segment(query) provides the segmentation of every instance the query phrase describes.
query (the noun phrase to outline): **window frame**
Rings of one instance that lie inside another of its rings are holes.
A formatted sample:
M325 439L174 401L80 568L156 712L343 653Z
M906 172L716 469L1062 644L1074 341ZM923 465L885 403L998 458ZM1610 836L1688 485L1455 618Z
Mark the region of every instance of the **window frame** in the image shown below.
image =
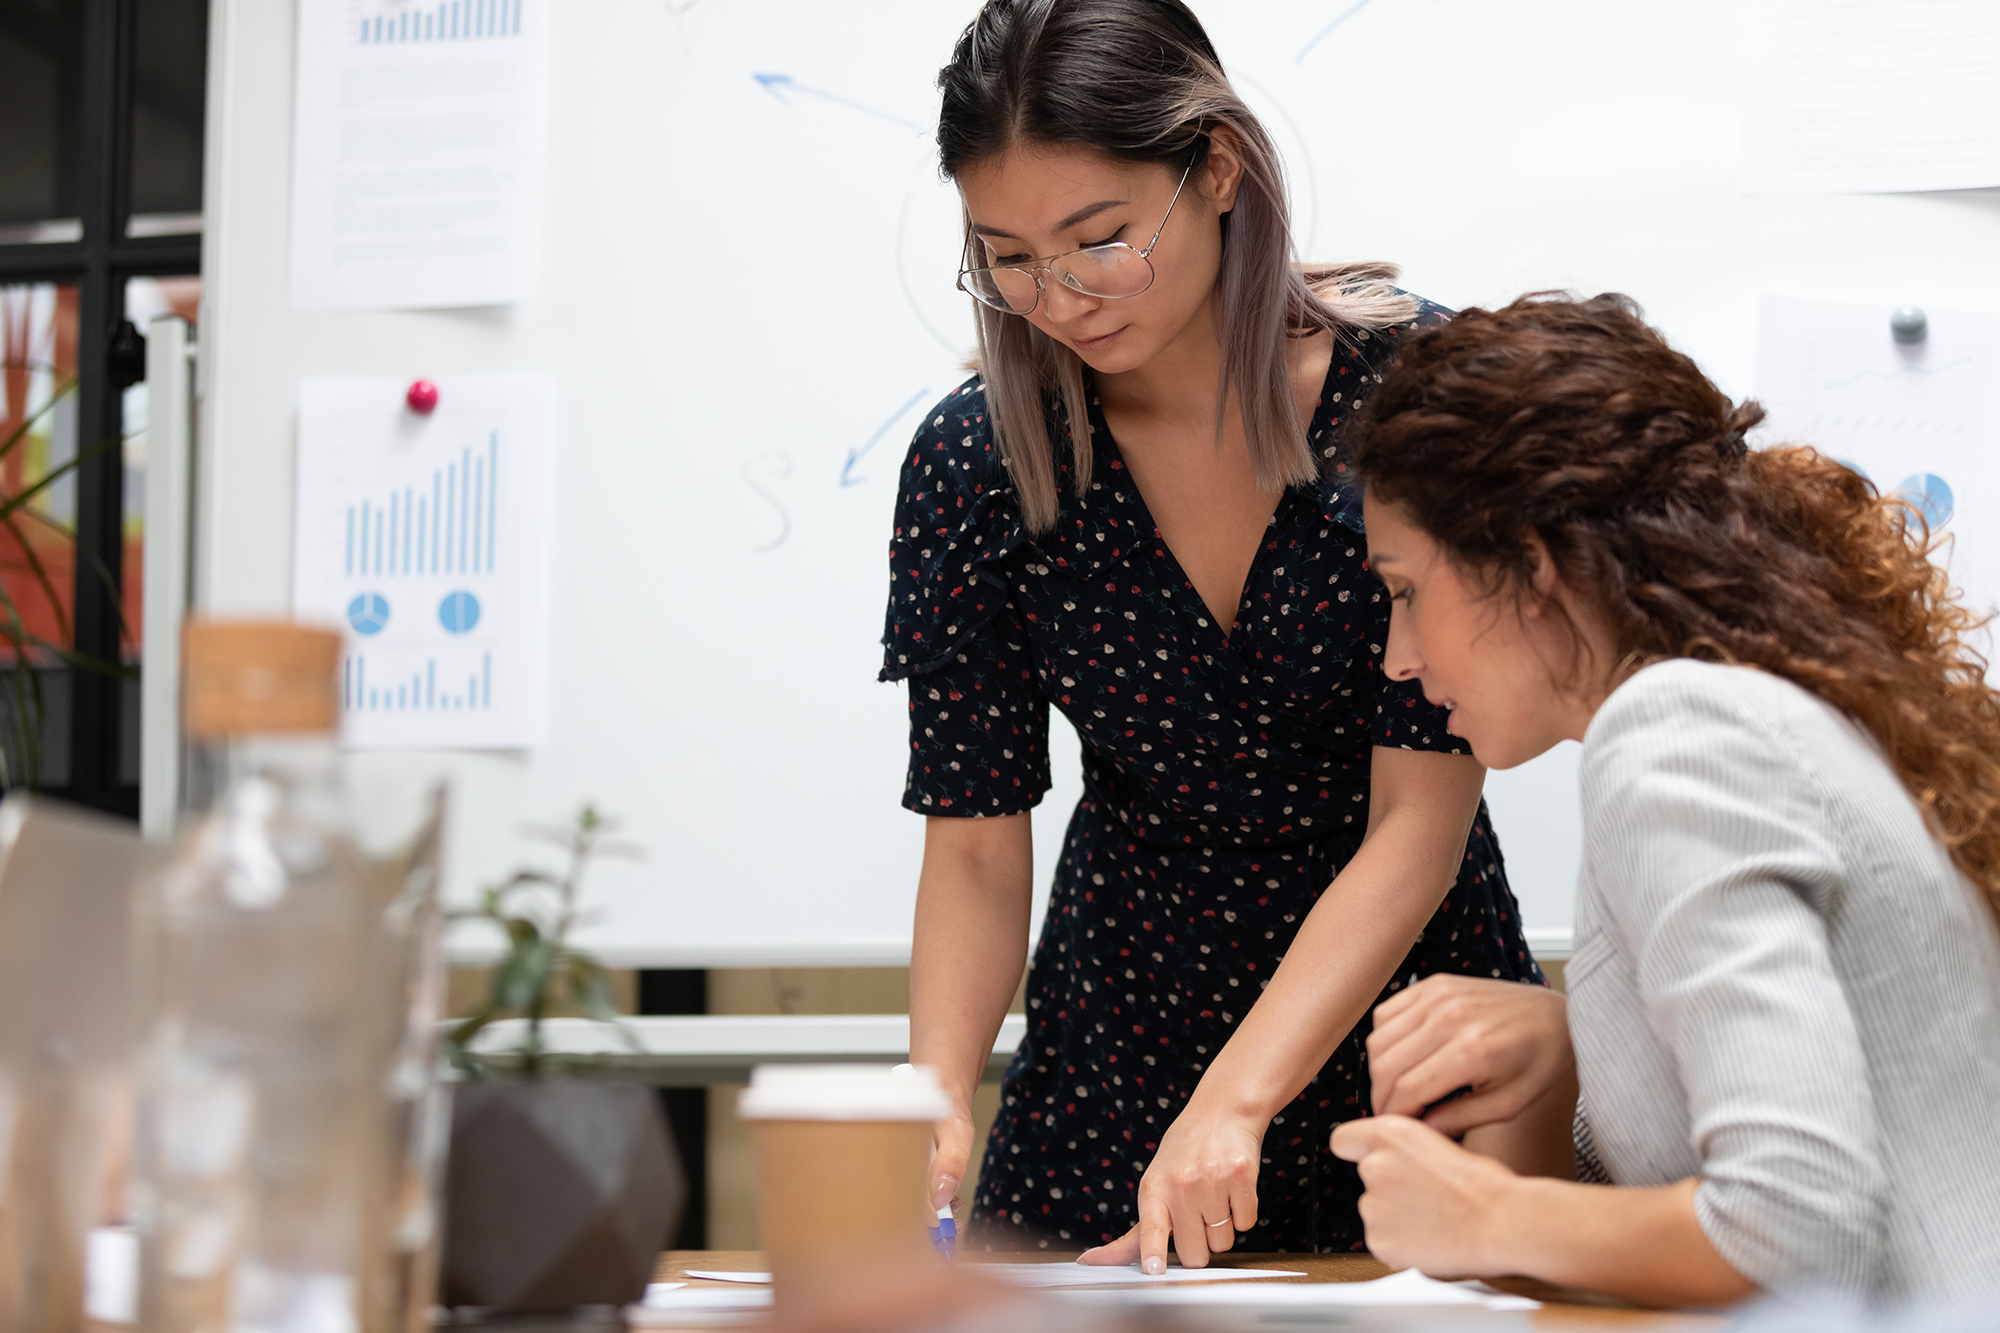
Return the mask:
M122 391L144 377L144 335L125 318L125 285L132 278L200 275L201 232L134 237L125 235L130 208L134 20L137 0L80 0L84 8L74 175L76 214L83 226L80 240L0 244L0 284L67 283L79 286L77 436L79 449L123 438ZM120 623L123 564L123 450L115 447L97 451L77 468L77 520L73 632L76 651L107 661L122 661ZM136 819L139 805L138 783L121 781L120 758L125 708L139 698L120 678L73 670L67 724L68 782L41 789L77 803Z

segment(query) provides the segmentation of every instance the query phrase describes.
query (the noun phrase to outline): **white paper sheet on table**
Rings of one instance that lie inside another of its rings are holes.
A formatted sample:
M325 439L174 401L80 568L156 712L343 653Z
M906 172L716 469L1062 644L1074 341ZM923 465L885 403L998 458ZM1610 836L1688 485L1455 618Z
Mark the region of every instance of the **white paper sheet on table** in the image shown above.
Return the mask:
M458 307L516 302L530 295L539 258L538 233L545 120L546 0L302 0L298 9L293 177L292 305L301 309Z
M965 1270L1022 1287L1047 1288L1119 1285L1132 1286L1230 1281L1259 1278L1307 1276L1296 1270L1268 1269L1187 1269L1171 1266L1165 1274L1154 1276L1143 1273L1136 1264L1125 1266L1097 1266L1057 1263L1042 1264L1024 1263L984 1262L964 1264ZM768 1284L772 1276L766 1272L735 1272L688 1270L687 1277L735 1283Z
M1126 1266L1086 1265L1071 1263L980 1263L964 1265L965 1270L1023 1287L1056 1288L1116 1285L1142 1287L1188 1284L1233 1282L1247 1279L1307 1276L1297 1270L1236 1268L1189 1269L1171 1266L1161 1275L1145 1275L1136 1264Z
M2000 0L1739 0L1739 78L1746 186L1753 191L1784 193L1946 190L2000 185Z
M1892 337L1888 307L1768 296L1762 300L1754 391L1769 415L1751 441L1759 446L1804 443L1863 472L1885 493L1901 493L1923 512L1934 533L1951 538L1943 558L1967 605L1988 610L2000 603L2000 388L2000 314L1928 309L1928 336L1916 345L1897 344Z
M773 1305L773 1293L769 1287L693 1287L683 1283L656 1283L648 1286L645 1298L639 1303L625 1308L627 1323L634 1327L669 1327L687 1325L704 1327L751 1322L761 1319Z
M772 1273L755 1271L730 1272L711 1270L688 1270L686 1274L689 1278L733 1283L770 1285L772 1281Z
M1294 1269L1169 1269L1165 1275L1148 1276L1131 1267L1097 1267L1072 1264L965 1264L965 1269L1028 1288L1066 1288L1063 1298L1117 1304L1213 1304L1311 1308L1337 1307L1454 1306L1509 1312L1538 1309L1541 1303L1473 1281L1448 1282L1430 1278L1411 1268L1373 1281L1344 1283L1293 1283L1245 1281L1241 1279L1305 1276ZM766 1286L665 1289L670 1284L654 1284L642 1306L633 1307L636 1323L653 1313L669 1317L682 1313L756 1311L770 1305L771 1293ZM769 1283L769 1273L690 1271L688 1277L740 1283Z
M442 378L436 409L426 418L404 406L405 381L374 379L310 380L301 385L293 611L300 620L340 626L346 638L342 669L343 742L357 748L525 748L540 742L546 714L547 592L555 395L547 376L520 374Z
M1243 1285L1178 1285L1168 1289L1145 1288L1112 1292L1068 1292L1068 1299L1103 1299L1110 1303L1142 1302L1147 1304L1257 1306L1301 1308L1348 1307L1446 1306L1473 1307L1499 1311L1540 1309L1540 1302L1509 1294L1479 1282L1448 1282L1431 1278L1412 1268L1372 1281L1339 1283L1254 1283Z

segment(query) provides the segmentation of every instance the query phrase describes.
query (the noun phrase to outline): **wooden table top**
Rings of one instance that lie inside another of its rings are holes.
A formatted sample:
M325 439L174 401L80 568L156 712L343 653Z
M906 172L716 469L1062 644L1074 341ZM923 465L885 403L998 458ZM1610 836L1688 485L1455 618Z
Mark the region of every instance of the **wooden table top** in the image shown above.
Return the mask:
M1640 1310L1608 1297L1555 1287L1527 1279L1501 1279L1493 1285L1544 1302L1544 1308L1524 1317L1532 1327L1554 1329L1643 1329L1674 1333L1714 1333L1726 1320L1713 1314ZM1258 1254L1232 1253L1215 1257L1214 1266L1285 1268L1304 1272L1304 1277L1259 1279L1274 1282L1360 1282L1388 1275L1392 1270L1368 1255ZM655 1275L655 1281L684 1281L696 1286L728 1285L687 1277L688 1269L729 1272L758 1272L767 1268L763 1254L755 1251L670 1251L663 1255ZM1073 1262L1076 1254L1039 1252L994 1256L1010 1262ZM975 1256L963 1256L962 1261L980 1262ZM1508 1315L1503 1317L1517 1322L1524 1316Z

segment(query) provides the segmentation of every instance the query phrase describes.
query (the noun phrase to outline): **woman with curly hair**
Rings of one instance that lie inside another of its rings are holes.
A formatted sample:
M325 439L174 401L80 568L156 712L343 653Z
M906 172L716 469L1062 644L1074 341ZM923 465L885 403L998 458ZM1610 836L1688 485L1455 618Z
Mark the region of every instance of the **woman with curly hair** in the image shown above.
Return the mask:
M1394 599L1384 670L1417 681L1489 768L1513 767L1568 739L1581 740L1584 853L1567 996L1469 978L1429 978L1380 1006L1369 1045L1376 1117L1341 1126L1332 1147L1360 1167L1368 1244L1384 1260L1449 1273L1522 1273L1662 1304L1723 1303L1762 1288L1840 1287L1880 1296L1949 1296L2000 1288L2000 702L1969 639L1982 622L1955 602L1919 514L1808 447L1745 449L1762 409L1735 406L1617 295L1585 302L1534 296L1415 337L1360 419L1350 458L1363 483L1371 565ZM1574 1133L1579 1183L1519 1175L1502 1163ZM1447 1138L1477 1129L1498 1161Z

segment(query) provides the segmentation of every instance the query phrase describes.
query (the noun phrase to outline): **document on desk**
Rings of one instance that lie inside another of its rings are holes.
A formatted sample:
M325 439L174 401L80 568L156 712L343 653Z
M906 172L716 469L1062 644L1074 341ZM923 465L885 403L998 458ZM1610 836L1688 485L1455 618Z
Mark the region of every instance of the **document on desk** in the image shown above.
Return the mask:
M680 1283L650 1283L642 1301L624 1309L625 1320L629 1327L691 1327L710 1328L765 1321L773 1304L773 1291L768 1287L702 1288Z
M1299 1309L1457 1306L1499 1311L1539 1310L1540 1301L1512 1295L1477 1281L1441 1281L1411 1268L1376 1280L1360 1282L1266 1283L1216 1285L1208 1284L1177 1285L1169 1289L1144 1288L1115 1291L1078 1291L1067 1293L1066 1299L1120 1304L1249 1306Z
M299 0L293 157L292 304L298 309L462 307L516 302L530 295L539 258L539 221L546 110L545 88L547 0Z
M1739 0L1739 85L1746 187L1755 192L1794 193L1926 191L2000 186L2000 0Z
M549 538L555 404L554 383L543 375L517 374L441 378L434 411L422 416L405 405L406 380L314 379L301 385L295 525L294 612L298 619L338 626L346 636L340 678L343 744L362 749L452 748L511 749L531 747L542 739L546 710Z
M1187 1269L1176 1266L1159 1275L1146 1275L1136 1264L1123 1266L1102 1266L1068 1263L972 1262L962 1264L963 1270L1018 1286L1040 1288L1099 1286L1129 1286L1228 1281L1258 1278L1307 1276L1302 1271L1278 1269L1226 1268ZM687 1277L707 1280L751 1284L769 1284L772 1275L767 1272L735 1272L688 1270Z
M1144 1274L1137 1264L1119 1266L1070 1263L1020 1263L990 1262L963 1264L964 1270L1022 1287L1053 1288L1110 1286L1145 1287L1186 1284L1234 1282L1248 1279L1308 1276L1297 1270L1249 1268L1212 1268L1191 1269L1174 1266L1157 1275Z
M1892 336L1889 306L1768 296L1761 303L1754 395L1770 415L1751 439L1760 448L1790 442L1810 445L1866 475L1881 492L1904 497L1947 544L1933 556L1946 566L1968 605L1987 610L2000 604L2000 314L1929 308L1923 340L1905 345Z

